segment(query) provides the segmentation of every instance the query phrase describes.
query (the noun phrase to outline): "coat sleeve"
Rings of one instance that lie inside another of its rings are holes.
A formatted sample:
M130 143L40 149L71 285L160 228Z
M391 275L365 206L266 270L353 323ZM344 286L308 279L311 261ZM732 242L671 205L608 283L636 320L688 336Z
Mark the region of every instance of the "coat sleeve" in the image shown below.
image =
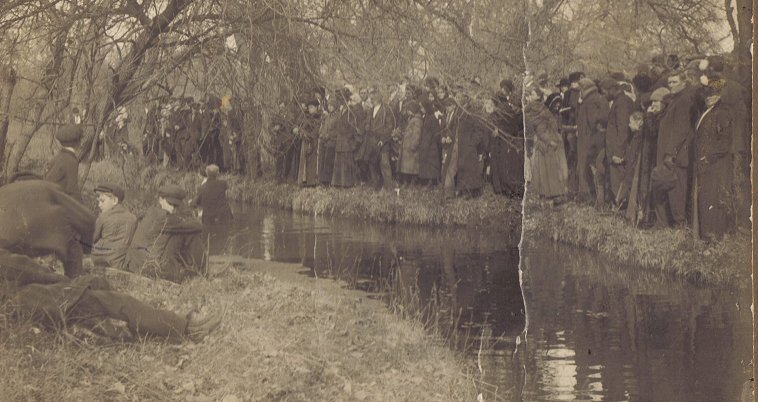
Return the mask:
M603 131L607 126L608 117L610 112L608 104L602 97L598 96L596 101L593 102L588 109L588 118L590 125L590 127L593 131L598 130Z
M96 218L95 225L95 229L93 235L92 242L93 244L100 240L102 236L103 223L102 214Z
M64 178L64 172L60 164L58 158L52 160L52 162L49 168L44 177L46 181L49 181L54 183L61 184L61 182Z
M419 147L421 138L422 122L421 118L412 118L409 122L406 128L403 141L410 141L408 145L409 149L413 151L417 151Z

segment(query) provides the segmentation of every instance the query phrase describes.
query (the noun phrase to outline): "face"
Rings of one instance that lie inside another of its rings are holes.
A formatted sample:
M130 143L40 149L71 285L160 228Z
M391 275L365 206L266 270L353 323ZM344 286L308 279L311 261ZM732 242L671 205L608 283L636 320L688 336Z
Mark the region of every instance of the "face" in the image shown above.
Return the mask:
M560 89L561 92L564 93L568 91L569 87L565 86L561 86Z
M161 197L159 197L158 201L161 208L167 211L173 211L175 207L168 202L165 198Z
M335 110L335 105L333 103L329 103L328 107L327 105L327 110L331 113L333 113Z
M685 84L681 77L677 75L678 76L672 76L667 79L667 84L671 93L675 94L681 91L685 86Z
M308 113L312 115L316 114L318 111L318 110L317 106L313 105L308 105Z
M579 87L579 86L578 82L574 81L576 82L571 82L570 84L570 88L574 89L578 89Z
M489 99L486 99L483 104L485 112L489 114L493 113L495 109L495 106L493 100Z
M445 98L447 94L446 91L442 88L437 88L436 90L438 99L443 99Z
M662 102L660 101L653 101L651 104L651 109L654 111L662 111L664 107Z
M109 210L118 204L118 199L113 194L105 193L98 193L98 205L101 211L104 212Z

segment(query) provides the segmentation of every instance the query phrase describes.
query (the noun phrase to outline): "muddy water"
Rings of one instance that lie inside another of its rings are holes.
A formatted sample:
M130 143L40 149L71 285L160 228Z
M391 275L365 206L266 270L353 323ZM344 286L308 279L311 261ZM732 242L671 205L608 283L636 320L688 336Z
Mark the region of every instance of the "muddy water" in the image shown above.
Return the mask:
M516 342L526 322L519 278L518 234L494 235L474 230L408 228L301 215L270 209L238 207L234 224L212 228L211 249L215 254L226 253L304 265L304 274L327 278L338 278L373 297L383 298L391 310L405 317L421 320L435 337L470 356L472 381L477 382L485 400L554 400L725 401L738 399L743 381L749 378L748 366L751 350L750 293L727 289L700 289L628 267L621 267L591 253L542 242L528 246L524 253L524 292L529 313L529 328L525 344Z

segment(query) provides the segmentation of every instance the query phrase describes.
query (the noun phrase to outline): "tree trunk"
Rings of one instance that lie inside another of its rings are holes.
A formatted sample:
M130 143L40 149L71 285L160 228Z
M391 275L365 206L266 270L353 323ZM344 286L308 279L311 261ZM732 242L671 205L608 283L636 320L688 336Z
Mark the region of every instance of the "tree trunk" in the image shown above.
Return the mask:
M8 173L5 167L5 156L8 130L10 121L9 115L10 103L12 95L16 82L16 72L11 66L0 66L0 177L4 177L7 179Z

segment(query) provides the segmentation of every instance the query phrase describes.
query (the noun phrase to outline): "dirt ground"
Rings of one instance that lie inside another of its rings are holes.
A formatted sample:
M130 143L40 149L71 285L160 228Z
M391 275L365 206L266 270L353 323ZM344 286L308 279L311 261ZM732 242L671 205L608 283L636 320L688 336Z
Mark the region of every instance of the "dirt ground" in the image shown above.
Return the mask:
M32 322L18 322L6 311L0 310L0 400L223 401L452 401L477 400L477 374L440 341L431 339L419 323L403 320L389 313L380 302L343 288L339 282L310 278L297 272L303 268L296 265L216 256L213 261L211 280L196 279L181 285L160 280L156 281L116 270L106 270L105 275L113 286L155 306L179 312L226 313L221 327L202 342L173 345L153 340L133 339L114 341L77 327L54 330L40 327Z

